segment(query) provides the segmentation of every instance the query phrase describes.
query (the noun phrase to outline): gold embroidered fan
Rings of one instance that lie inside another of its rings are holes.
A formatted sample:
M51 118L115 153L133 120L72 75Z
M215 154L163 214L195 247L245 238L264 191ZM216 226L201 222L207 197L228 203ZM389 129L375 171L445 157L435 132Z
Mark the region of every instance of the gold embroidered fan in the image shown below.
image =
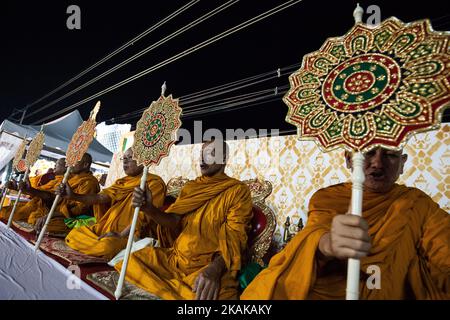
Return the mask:
M302 67L290 76L291 88L283 99L289 108L286 121L297 126L299 137L316 140L323 151L327 151L341 146L348 150L365 152L378 146L391 149L399 150L406 144L408 137L415 133L439 128L443 109L450 104L450 58L448 46L449 33L433 31L428 20L405 24L394 18L389 18L373 29L358 22L344 37L328 39L320 50L304 56Z
M133 157L139 165L144 164L144 169L141 179L140 188L144 190L147 179L148 169L150 165L158 165L163 157L168 156L171 146L175 143L177 136L177 130L181 127L181 122L180 118L182 110L179 106L178 99L173 99L171 95L165 98L166 83L163 83L161 97L156 101L152 102L149 108L145 110L141 118L138 122L136 131L134 137L134 142L132 147L133 153ZM115 293L116 300L122 295L122 290L129 258L132 246L134 233L140 208L135 208L124 259L117 287Z
M178 105L178 99L173 100L172 95L166 97L162 95L157 101L152 102L151 106L144 112L141 118L138 122L134 138L134 143L132 147L133 151L133 157L139 165L144 164L145 166L158 165L163 157L168 156L171 147L176 141L176 134L181 125L180 117L182 110Z
M96 122L96 117L99 111L100 107L100 101L98 101L95 106L93 110L91 111L89 119L83 122L74 134L68 147L66 154L66 161L67 167L73 167L81 160L83 156L87 151L94 138L95 134Z
M26 150L27 142L26 138L24 138L24 139L19 146L15 154L13 162L13 168L18 171L21 172L25 171L26 169L24 170L20 170L23 169L24 169L24 163L19 165L19 164L23 158L24 155Z
M25 160L25 164L28 170L33 166L38 159L40 155L44 145L45 140L45 136L43 130L43 126L42 126L40 131L31 142L26 155Z
M91 111L89 119L83 122L74 134L68 146L66 154L66 162L67 168L62 182L63 184L67 183L71 170L82 158L87 151L94 138L96 123L96 117L100 108L100 101L98 101L92 111ZM35 244L35 250L38 250L44 236L49 223L60 199L59 193L55 198L49 213L48 214L44 225Z
M25 167L25 173L22 181L25 182L28 180L29 173L31 168L37 160L42 150L44 144L45 138L43 131L43 125L40 132L35 136L30 145L26 154L25 160L21 159L17 165L17 169L24 169L19 167L22 162ZM8 219L7 227L10 227L21 196L23 191L22 186L19 190L17 197L12 210ZM19 150L18 155L21 151L23 156L24 150Z
M289 77L291 87L283 99L289 108L286 121L298 127L298 134L301 139L314 140L324 152L341 147L354 152L353 167L352 214L361 215L362 193L364 178L362 167L364 160L363 153L377 147L399 150L405 145L409 137L416 133L439 128L443 111L450 103L450 76L449 33L433 31L430 22L426 20L405 24L395 18L387 19L374 28L361 23L363 11L359 4L354 13L356 24L347 34L341 37L327 39L319 50L304 56L301 68ZM347 287L347 299L358 299L359 291L359 260L350 259Z

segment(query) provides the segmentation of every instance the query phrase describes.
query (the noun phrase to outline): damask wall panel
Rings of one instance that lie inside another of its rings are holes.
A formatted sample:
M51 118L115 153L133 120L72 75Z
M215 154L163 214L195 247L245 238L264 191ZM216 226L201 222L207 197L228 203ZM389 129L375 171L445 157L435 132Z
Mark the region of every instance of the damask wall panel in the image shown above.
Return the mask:
M257 178L270 181L273 186L273 193L267 198L267 202L277 215L276 241L281 241L286 217L291 217L291 223L297 224L300 217L306 224L309 199L320 188L347 181L351 178L350 172L346 167L343 150L338 150L323 154L314 143L309 141L299 141L296 135L288 136L253 139L234 141L229 141L230 151L230 159L226 171L228 175L243 180ZM404 151L408 154L408 160L399 181L401 183L419 188L428 194L443 208L448 212L450 211L450 171L449 167L450 159L450 124L445 124L437 131L419 134L410 140ZM167 181L174 177L180 176L191 179L200 175L199 162L201 147L200 143L195 145L177 146L172 147L169 157L163 159L158 167L150 169L150 172L157 174ZM115 154L107 181L110 185L114 180L124 175L121 165L120 154ZM127 135L126 148L132 145L132 133Z

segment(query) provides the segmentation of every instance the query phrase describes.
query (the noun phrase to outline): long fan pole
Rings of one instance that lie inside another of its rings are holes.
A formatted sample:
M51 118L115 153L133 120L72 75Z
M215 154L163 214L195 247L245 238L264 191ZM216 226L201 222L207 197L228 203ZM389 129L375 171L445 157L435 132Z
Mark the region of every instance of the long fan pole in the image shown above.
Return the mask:
M2 196L0 204L0 212L3 208L3 206L5 201L8 194L8 192L9 190L5 187L2 193Z
M140 209L140 207L135 207L134 213L130 231L126 248L125 256L123 262L117 287L114 294L117 300L121 297L123 285L125 278L129 257L131 253L132 245L133 243L135 230ZM140 189L145 190L145 185L147 180L148 168L149 167L145 166L143 172L141 179L140 185Z
M9 217L7 225L7 228L10 228L11 224L13 220L13 217L17 208L21 196L23 191L23 190L22 186L19 190L16 201L15 202L12 210ZM28 178L29 172L29 168L27 168L22 180L24 183Z
M4 203L7 197L9 190L9 189L5 187L2 194L2 198L0 204L0 212L3 209ZM8 176L6 180L7 182L10 181L12 175L12 171L11 171Z
M44 225L41 231L40 232L38 239L35 245L35 250L38 250L41 242L42 242L44 236L49 223L59 202L60 198L60 197L59 193L55 198L49 213L48 214ZM62 181L63 184L67 183L71 171L71 167L68 167Z
M364 170L363 172L364 157L361 152L356 152L358 153L354 153L352 162L353 166L352 181L352 189L351 210L351 214L359 216L362 216L363 187L365 179ZM349 258L348 261L347 280L346 297L347 300L359 300L360 269L360 259L355 259Z

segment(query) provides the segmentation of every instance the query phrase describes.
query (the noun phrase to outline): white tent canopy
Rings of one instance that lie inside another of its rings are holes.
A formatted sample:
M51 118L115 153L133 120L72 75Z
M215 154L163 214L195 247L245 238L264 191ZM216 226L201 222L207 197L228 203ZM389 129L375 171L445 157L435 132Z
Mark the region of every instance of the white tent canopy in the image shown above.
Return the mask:
M60 151L60 154L64 154L68 146L73 135L81 124L83 120L78 110L76 110L64 116L44 125L45 141L44 150ZM0 127L0 147L2 151L0 162L0 171L12 159L20 143L19 137L27 137L31 140L40 130L42 126L25 125L12 122L8 120L4 120ZM112 157L112 153L95 139L94 139L88 151L92 156L95 162L99 163L110 164ZM12 135L19 136L13 139Z

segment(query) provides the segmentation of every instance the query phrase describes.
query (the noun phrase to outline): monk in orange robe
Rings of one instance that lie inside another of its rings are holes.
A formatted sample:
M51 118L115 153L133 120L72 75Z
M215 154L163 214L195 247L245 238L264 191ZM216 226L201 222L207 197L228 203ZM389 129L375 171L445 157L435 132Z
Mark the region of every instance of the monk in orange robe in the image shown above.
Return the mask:
M79 194L95 194L99 192L99 187L98 180L95 178L90 170L92 159L91 154L85 153L82 158L72 169L68 181L68 183L75 192ZM83 215L91 215L91 206L81 202L63 199L63 200L59 202L47 228L47 232L61 234L68 233L70 230L64 222L64 218L71 218ZM39 233L44 225L54 199L55 195L54 193L47 192L50 205L40 208L32 213L28 219L28 223L34 225L36 233Z
M81 195L74 193L68 185L62 185L58 191L65 199L74 200L90 205L94 205L94 211L97 223L90 227L85 226L72 230L67 236L65 240L67 245L76 250L88 255L102 257L108 260L112 258L126 246L129 232L134 212L131 202L134 188L139 187L143 170L143 166L137 166L136 161L132 159L133 154L130 148L124 153L123 160L123 168L127 176L118 180L111 186L102 190L99 194L85 195ZM162 207L165 199L166 187L164 182L159 176L148 173L146 186L153 194L153 205L156 207ZM141 211L136 228L136 236L140 237L140 230L147 222L143 213Z
M49 168L46 174L36 175L35 177L31 177L29 178L30 186L35 189L45 184L51 180L55 180L55 172L53 168ZM64 172L60 173L57 174L59 175L64 175ZM61 158L64 159L64 166L65 164L65 158Z
M24 203L19 203L14 214L13 221L27 221L30 215L36 212L41 212L50 206L54 198L53 193L61 182L66 169L65 164L65 158L62 158L56 161L54 172L55 174L55 178L44 183L39 183L44 175L37 176L26 181L18 184L13 181L8 182L7 187L10 189L18 191L21 186L24 194L32 196L31 201ZM1 209L0 217L7 220L12 210L12 206Z
M200 165L202 176L186 184L175 202L164 213L152 206L152 196L149 190L134 189L133 207L139 206L143 212L159 224L172 230L177 236L170 248L160 248L148 247L131 254L126 275L126 279L147 291L164 299L236 299L238 295L238 284L236 277L241 267L243 249L247 248L247 234L249 230L252 216L252 205L250 189L243 183L224 174L228 146L224 143L216 140L203 145ZM115 265L116 270L121 271L122 261Z
M39 182L43 175L41 174L42 175L37 175L33 177L29 177L29 182L31 187L33 188L37 188L40 184Z
M360 299L450 299L450 216L443 210L428 196L420 190L395 183L402 171L407 156L401 153L378 148L365 154L364 172L365 176L362 217L350 215L351 183L340 184L319 190L311 198L309 206L309 215L306 227L293 238L286 248L272 258L267 269L261 272L246 289L241 296L242 299L345 299L347 258L361 259L360 278ZM351 168L351 155L346 153L347 164Z

